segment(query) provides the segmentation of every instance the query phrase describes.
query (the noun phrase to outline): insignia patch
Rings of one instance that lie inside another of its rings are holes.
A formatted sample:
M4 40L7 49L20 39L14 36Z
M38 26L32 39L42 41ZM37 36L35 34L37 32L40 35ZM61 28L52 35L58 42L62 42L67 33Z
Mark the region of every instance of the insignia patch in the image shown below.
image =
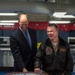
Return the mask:
M61 49L60 47L60 52L66 52L66 48L62 47Z
M46 49L46 54L49 55L53 53L51 52L53 52L51 47L47 46Z

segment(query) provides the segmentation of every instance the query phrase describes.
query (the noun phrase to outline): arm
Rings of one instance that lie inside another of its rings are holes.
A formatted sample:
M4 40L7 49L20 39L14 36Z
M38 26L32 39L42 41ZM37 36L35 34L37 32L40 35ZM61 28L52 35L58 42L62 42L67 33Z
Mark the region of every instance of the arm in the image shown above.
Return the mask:
M12 54L14 58L14 60L16 64L16 65L20 71L25 71L25 70L24 67L25 69L24 61L23 63L21 55L19 45L16 39L12 36L10 36L10 45Z
M36 58L35 56L34 68L34 72L36 72L40 73L41 69L41 67L43 59L42 56L43 58L43 45L41 43L41 45L37 51Z
M73 59L70 51L70 47L71 46L67 45L67 50L66 61L67 59L66 68L65 75L71 75L71 74L73 70Z

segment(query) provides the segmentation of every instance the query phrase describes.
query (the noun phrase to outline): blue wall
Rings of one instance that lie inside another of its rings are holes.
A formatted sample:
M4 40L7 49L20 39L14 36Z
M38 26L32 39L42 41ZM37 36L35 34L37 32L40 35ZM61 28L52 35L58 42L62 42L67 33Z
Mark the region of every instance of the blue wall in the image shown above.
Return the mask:
M67 40L67 38L70 37L75 37L75 31L71 31L67 32L63 31L60 31L59 34L60 38L61 36L66 42ZM46 31L44 30L37 30L37 41L39 42L43 42L47 37ZM0 30L0 36L5 36L9 37L14 30Z

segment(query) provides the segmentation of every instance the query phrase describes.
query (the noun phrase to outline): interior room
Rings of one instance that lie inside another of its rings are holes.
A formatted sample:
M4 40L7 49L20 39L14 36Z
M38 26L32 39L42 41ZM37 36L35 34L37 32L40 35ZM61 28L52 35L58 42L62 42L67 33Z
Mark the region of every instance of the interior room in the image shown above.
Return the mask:
M11 35L13 31L17 30L19 26L18 21L18 15L21 13L27 13L29 18L29 28L35 29L37 33L37 49L43 41L47 38L46 29L46 28L49 23L52 24L54 23L57 24L60 31L59 32L59 36L63 38L64 40L70 44L70 48L72 53L73 58L74 66L73 70L72 75L75 75L75 0L0 0L0 75L4 75L8 73L13 72L14 62L13 55L12 57L10 46L10 35Z

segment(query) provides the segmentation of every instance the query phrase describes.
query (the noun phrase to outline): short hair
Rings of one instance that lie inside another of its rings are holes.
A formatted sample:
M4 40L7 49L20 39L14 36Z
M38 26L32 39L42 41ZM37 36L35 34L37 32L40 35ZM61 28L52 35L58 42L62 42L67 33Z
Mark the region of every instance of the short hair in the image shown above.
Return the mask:
M57 31L59 31L58 25L56 24L49 24L48 27L54 26Z

